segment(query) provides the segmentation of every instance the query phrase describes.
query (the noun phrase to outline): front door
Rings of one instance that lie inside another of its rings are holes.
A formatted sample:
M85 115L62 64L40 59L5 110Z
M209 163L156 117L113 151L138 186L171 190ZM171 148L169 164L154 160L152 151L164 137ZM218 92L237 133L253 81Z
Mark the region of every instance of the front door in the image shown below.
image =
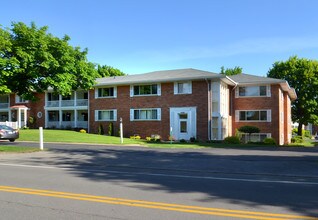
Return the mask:
M196 108L192 107L188 107L190 108L171 108L170 111L170 123L172 135L174 139L178 140L185 139L183 140L188 140L192 137L196 138Z

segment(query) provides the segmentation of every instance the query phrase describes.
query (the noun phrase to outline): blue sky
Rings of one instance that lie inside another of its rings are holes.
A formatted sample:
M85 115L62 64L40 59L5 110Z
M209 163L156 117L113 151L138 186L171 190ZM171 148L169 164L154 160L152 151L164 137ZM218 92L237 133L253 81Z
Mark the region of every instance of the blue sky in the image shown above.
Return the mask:
M66 34L71 37L70 45L88 48L88 59L92 62L117 68L128 74L142 73L151 71L184 68L195 68L219 73L221 67L230 68L237 66L243 67L243 72L256 75L265 76L274 62L286 60L293 55L310 59L318 59L318 1L314 0L150 0L28 0L1 1L0 24L4 27L10 27L11 22L22 22L29 24L33 21L39 26L49 26L49 32L56 36L61 37Z

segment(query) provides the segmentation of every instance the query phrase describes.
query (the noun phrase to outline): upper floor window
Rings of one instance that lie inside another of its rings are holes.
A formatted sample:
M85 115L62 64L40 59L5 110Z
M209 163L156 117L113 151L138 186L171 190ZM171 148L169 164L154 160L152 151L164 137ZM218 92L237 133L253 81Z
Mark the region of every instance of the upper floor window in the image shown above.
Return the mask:
M117 121L117 110L111 109L113 110L95 110L95 121Z
M18 103L24 103L28 102L28 101L21 97L22 96L16 95L15 98L15 102Z
M150 109L131 109L130 112L130 117L131 121L138 120L161 120L161 109L159 108L152 108Z
M161 88L160 84L147 84L145 85L135 85L131 86L131 90L130 92L131 96L142 96L157 95L161 95Z
M174 85L174 94L191 94L192 92L192 85L191 81L187 81L189 82L175 82Z
M100 98L112 98L117 96L117 88L115 87L107 87L103 88L98 88L94 91L96 91L95 97Z
M59 95L54 93L47 93L48 102L49 101L58 101L59 99Z
M243 111L237 110L235 111L236 115L236 121L255 121L266 122L270 122L271 120L271 110L249 110Z
M266 86L242 86L238 87L236 95L238 97L263 97L270 96L270 86L268 85Z

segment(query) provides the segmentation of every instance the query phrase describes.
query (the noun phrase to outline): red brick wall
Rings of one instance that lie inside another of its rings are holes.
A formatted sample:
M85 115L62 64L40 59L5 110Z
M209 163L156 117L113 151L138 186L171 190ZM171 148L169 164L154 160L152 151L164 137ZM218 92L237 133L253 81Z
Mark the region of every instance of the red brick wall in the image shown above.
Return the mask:
M90 91L90 101L89 99L90 107L90 133L98 133L98 126L102 124L106 133L108 130L109 122L95 122L95 110L117 109L117 120L114 124L115 135L118 135L119 125L119 119L122 118L124 127L124 136L127 137L137 134L144 138L153 134L158 134L165 140L167 140L170 132L170 107L197 107L197 139L204 140L208 140L208 87L206 81L194 81L192 84L192 94L174 95L174 83L161 83L161 96L152 96L130 97L130 86L117 86L117 98L103 98L95 99L94 89ZM130 121L130 108L161 108L161 121Z
M38 99L35 101L30 101L23 103L16 103L15 100L15 94L10 94L10 107L16 105L23 105L29 108L27 112L27 124L28 128L30 126L29 121L29 117L31 116L35 118L35 121L34 128L43 127L45 126L45 112L44 108L45 104L45 93L38 93L34 96ZM17 110L13 110L11 111L15 113L15 122L17 119ZM37 115L38 111L42 113L42 117L40 119Z
M246 125L255 126L260 128L260 133L271 133L273 138L279 143L279 93L280 85L271 85L271 97L245 97L235 98L235 92L232 93L232 109L233 114L232 121L233 124L232 129L232 135L235 135L235 131L240 127ZM235 110L261 110L264 109L271 109L271 122L235 122Z

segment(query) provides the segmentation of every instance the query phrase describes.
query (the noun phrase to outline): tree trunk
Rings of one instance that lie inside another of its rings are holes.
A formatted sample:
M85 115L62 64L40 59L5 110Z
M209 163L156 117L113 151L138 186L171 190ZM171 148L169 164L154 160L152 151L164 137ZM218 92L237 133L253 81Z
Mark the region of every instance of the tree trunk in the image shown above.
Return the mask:
M299 122L298 129L298 133L297 131L298 136L302 136L302 128L303 124Z

